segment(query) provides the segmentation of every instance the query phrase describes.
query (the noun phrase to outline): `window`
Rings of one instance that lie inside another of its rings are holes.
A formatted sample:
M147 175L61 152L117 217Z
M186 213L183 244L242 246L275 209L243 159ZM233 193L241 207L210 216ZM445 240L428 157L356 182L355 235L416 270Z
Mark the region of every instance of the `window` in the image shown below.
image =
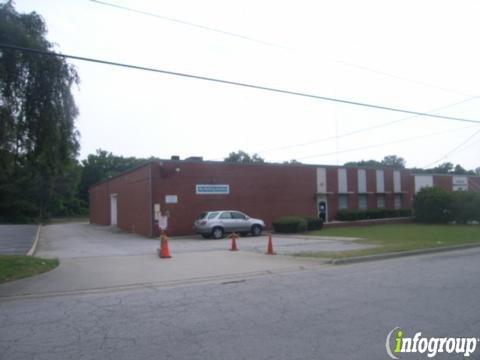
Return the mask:
M385 192L384 179L384 171L382 170L376 170L376 189L377 193L381 193Z
M385 208L385 195L377 195L377 208L381 209Z
M401 209L403 206L403 198L402 194L395 194L394 201L394 205L395 209Z
M367 192L366 181L366 170L364 169L358 169L357 176L358 188L358 192L361 193L365 193Z
M399 170L395 170L393 174L394 188L394 192L397 193L401 192L401 174Z
M233 219L244 220L246 220L246 215L243 214L239 212L232 212L231 214Z
M340 195L338 196L339 204L339 208L340 210L344 209L348 209L348 195Z
M360 194L359 197L359 209L364 210L366 210L368 207L368 202L367 195L365 194Z
M213 212L208 214L208 219L212 219L216 217L218 214L218 212Z
M222 219L231 219L232 217L231 213L229 212L225 212L221 213L221 214L219 218Z
M347 170L345 169L338 169L338 192L341 193L347 193Z

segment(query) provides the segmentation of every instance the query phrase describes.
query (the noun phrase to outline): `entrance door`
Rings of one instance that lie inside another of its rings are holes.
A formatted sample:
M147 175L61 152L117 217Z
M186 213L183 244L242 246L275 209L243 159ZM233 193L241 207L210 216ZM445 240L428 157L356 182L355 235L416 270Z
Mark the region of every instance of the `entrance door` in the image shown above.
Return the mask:
M322 197L318 199L318 217L323 220L324 223L327 222L328 218L328 214L327 203L326 198Z
M111 205L110 209L111 221L111 226L117 226L117 194L112 194L111 197Z

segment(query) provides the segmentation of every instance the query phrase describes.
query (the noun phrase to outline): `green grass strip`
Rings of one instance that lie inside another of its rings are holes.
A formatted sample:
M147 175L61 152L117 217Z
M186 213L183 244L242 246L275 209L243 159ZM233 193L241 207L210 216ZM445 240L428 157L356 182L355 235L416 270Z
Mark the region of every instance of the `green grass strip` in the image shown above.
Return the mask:
M0 255L0 283L2 283L32 276L51 270L59 265L59 261L56 259L47 259L25 256L20 256Z

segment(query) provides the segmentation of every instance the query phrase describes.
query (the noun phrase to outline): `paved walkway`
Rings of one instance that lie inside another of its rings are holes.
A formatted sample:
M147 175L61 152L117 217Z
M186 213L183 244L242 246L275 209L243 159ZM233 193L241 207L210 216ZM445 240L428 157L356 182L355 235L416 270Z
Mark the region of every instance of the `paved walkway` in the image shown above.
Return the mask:
M32 246L36 236L37 230L37 225L0 225L0 254L5 255L26 255Z

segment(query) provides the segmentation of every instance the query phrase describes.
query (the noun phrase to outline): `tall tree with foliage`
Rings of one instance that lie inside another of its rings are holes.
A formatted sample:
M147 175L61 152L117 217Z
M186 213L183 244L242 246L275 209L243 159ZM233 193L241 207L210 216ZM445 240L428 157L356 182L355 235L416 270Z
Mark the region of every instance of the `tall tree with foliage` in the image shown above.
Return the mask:
M394 155L389 155L384 157L383 161L371 160L365 160L348 162L344 164L344 166L361 167L368 167L377 168L386 167L405 168L405 160L401 157Z
M89 201L89 187L96 183L107 179L120 173L154 160L160 160L157 158L152 157L148 158L124 157L115 155L110 152L100 149L98 149L95 154L88 155L87 159L82 160L82 167L83 169L80 184L80 199L86 203Z
M231 152L228 157L224 159L225 162L236 163L264 163L264 159L259 156L259 155L255 153L255 154L251 155L245 152L245 151L240 150L237 152Z
M27 217L47 218L51 214L63 214L73 210L79 206L76 194L78 185L79 170L76 158L79 148L78 133L73 122L78 113L71 91L72 86L78 83L79 79L75 69L62 58L28 53L6 49L0 49L0 215L0 219L11 220ZM11 0L0 5L0 42L25 47L48 51L53 51L53 45L46 38L46 25L41 16L34 12L27 14L17 13Z

